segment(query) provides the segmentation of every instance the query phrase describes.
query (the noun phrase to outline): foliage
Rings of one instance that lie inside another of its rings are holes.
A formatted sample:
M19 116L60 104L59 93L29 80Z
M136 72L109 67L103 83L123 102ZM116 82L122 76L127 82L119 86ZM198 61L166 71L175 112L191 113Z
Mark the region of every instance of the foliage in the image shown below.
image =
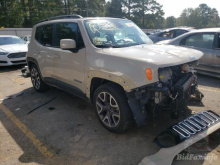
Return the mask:
M39 21L46 18L59 15L70 14L78 14L84 17L88 16L91 17L101 16L120 17L127 17L132 20L136 23L143 28L163 27L163 15L162 6L154 0L0 0L0 26L9 27L31 27Z
M220 25L220 20L218 12L215 8L211 8L205 4L200 4L197 8L193 9L193 8L184 9L179 18L176 18L172 16L164 19L164 13L160 4L155 0L0 0L0 26L9 27L31 27L41 20L50 17L59 15L72 14L78 14L84 17L95 17L99 16L120 17L125 17L133 21L142 28L169 28L177 26L192 26L196 28L216 27Z
M167 17L165 21L165 28L171 28L176 26L176 18L173 16L169 16L171 17Z
M197 28L202 28L215 27L220 26L220 24L218 12L215 8L211 8L206 4L200 4L199 7L195 8L196 9L191 8L185 9L183 11L179 18L177 18L177 26L191 26Z

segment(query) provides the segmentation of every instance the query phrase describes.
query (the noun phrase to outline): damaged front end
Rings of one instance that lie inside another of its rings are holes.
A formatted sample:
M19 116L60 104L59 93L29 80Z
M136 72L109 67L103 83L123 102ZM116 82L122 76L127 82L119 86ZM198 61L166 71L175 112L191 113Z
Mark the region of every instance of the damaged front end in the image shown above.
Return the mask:
M159 78L158 82L135 89L128 93L127 94L129 104L131 109L133 113L134 118L138 126L146 125L147 119L147 113L149 110L153 110L154 117L158 113L160 109L168 108L172 109L172 115L171 113L172 118L177 118L181 112L185 111L189 99L193 97L201 101L203 94L198 90L197 85L197 77L194 70L190 66L190 64L184 64L182 65L175 66L164 68L159 68L158 72Z

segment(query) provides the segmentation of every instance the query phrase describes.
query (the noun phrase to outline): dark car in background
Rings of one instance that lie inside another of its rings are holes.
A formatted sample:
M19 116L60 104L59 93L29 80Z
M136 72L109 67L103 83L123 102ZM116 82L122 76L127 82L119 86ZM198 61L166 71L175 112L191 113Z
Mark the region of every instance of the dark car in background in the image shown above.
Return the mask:
M175 38L181 35L190 31L195 30L191 27L174 27L176 28L172 28L161 31L153 34L149 35L150 39L155 43L160 42L158 41L169 40Z
M204 53L204 55L199 61L199 65L194 66L197 70L200 73L212 76L219 77L220 79L220 28L210 28L206 29L202 29L189 32L169 41L165 42L160 42L156 44L167 44L172 45L181 46L198 50Z

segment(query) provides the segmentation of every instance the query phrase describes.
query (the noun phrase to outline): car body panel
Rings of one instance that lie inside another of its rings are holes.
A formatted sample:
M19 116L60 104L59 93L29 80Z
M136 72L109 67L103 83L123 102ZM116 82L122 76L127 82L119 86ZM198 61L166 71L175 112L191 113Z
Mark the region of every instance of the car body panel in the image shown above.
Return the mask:
M54 58L53 61L53 77L58 80L66 83L76 87L82 91L85 92L85 86L82 84L85 84L84 67L85 69L86 48L81 49L77 52L74 53L68 50L63 50L59 48L54 48L54 49L50 51Z
M216 37L219 36L220 32L220 28L208 28L210 29L205 29L197 30L187 33L176 38L172 40L171 40L167 43L165 43L164 44L173 45L185 47L195 49L200 51L204 53L204 55L199 61L199 65L194 65L194 66L196 69L208 72L218 73L219 75L220 71L220 54L219 52L220 48L215 48L216 44L215 40L219 40L220 39ZM215 38L213 41L213 47L211 48L203 48L190 46L180 45L181 42L185 39L196 34L215 34ZM159 43L157 44L162 44L164 43Z

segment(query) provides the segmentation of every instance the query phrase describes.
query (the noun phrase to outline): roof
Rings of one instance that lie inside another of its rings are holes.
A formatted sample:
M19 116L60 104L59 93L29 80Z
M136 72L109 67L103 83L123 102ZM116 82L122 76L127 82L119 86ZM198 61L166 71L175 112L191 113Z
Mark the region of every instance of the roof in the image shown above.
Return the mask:
M82 17L78 15L62 15L60 16L59 16L48 18L39 22L37 22L39 23L35 25L37 25L46 23L47 24L48 22L53 23L59 21L65 21L74 20L78 21L76 20L81 21L87 20L98 19L96 20L103 19L125 19L127 18L119 17Z
M180 27L176 27L163 30L163 31L167 31L179 29L186 30L188 31L194 29L193 27L181 26Z
M220 28L206 28L202 29L199 29L193 32L220 32Z

